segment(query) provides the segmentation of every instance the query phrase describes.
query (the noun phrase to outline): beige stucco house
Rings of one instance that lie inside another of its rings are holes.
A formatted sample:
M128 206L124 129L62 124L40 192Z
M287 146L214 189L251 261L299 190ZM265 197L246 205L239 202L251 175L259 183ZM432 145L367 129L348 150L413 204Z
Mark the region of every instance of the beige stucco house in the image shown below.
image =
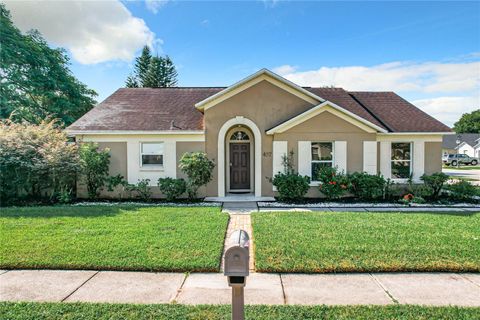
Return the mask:
M346 172L364 171L373 174L379 173L400 182L406 180L411 173L417 182L422 174L441 171L442 136L451 132L449 128L392 92L350 92L340 88L323 88L301 87L267 70L263 69L229 87L147 88L121 88L66 129L79 141L93 141L111 149L111 175L122 174L131 184L147 177L155 187L159 177L182 177L177 163L185 152L203 151L215 161L214 178L202 192L209 197L225 197L241 194L257 198L275 196L275 190L269 180L275 173L282 170L282 156L293 150L295 166L300 173L312 177L310 196L319 196L315 173L321 166L335 166ZM161 196L157 189L155 196Z

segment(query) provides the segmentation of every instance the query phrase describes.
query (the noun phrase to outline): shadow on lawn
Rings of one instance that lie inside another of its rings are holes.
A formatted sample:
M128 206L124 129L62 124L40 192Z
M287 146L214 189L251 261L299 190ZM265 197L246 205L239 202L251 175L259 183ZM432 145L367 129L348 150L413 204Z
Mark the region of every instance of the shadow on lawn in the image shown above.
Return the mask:
M96 207L86 206L80 206L76 207L72 206L56 206L54 207L26 207L2 208L0 212L0 218L47 218L70 217L93 218L97 217L114 216L126 211L137 211L140 209L146 207L138 206L100 206Z

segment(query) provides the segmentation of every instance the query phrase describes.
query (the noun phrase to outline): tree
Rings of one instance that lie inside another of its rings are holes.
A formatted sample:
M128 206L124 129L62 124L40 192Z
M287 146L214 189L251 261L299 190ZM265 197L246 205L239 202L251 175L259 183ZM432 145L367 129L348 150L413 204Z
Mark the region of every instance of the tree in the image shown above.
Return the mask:
M143 87L148 88L172 87L177 85L177 77L178 75L174 64L169 56L162 57L160 56L152 56L148 46L145 45L140 56L136 58L133 75L129 75L126 80L125 86L129 88Z
M75 184L76 174L79 169L79 161L77 149L77 145L73 143L67 143L67 135L58 125L56 121L45 120L36 125L25 123L15 123L9 120L0 121L0 201L2 205L11 204L23 199L30 200L44 198L53 201L61 197L65 199L71 197Z
M212 177L212 172L215 165L213 161L209 159L205 153L201 152L193 152L191 153L185 153L180 160L179 168L188 176L187 183L187 191L189 199L195 199L197 196L197 192L200 187L206 184L211 181Z
M132 75L129 75L126 80L125 86L128 88L138 88L139 86L139 85L136 78Z
M163 61L161 58L157 57L153 57L150 62L150 63L146 76L146 78L143 84L143 87L156 88L160 87L164 87L163 84L162 73L163 75Z
M39 32L34 29L23 35L13 23L10 14L3 4L0 4L0 26L2 47L0 51L0 118L8 118L16 122L27 121L34 124L40 124L42 120L48 117L60 119L65 125L69 125L93 107L96 102L94 98L97 94L75 78L69 69L69 59L64 49L60 48L54 49L50 48Z
M140 87L148 87L146 84L147 74L151 63L152 57L149 46L144 46L142 50L142 52L140 56L136 58L136 61L134 69L135 74L137 82L137 84L138 82Z
M470 113L466 113L462 115L460 119L455 123L453 128L456 133L480 133L480 109L479 109Z
M96 198L107 181L109 172L110 156L108 148L100 150L97 144L93 143L82 143L79 149L80 160L82 177L87 186L87 190L89 198Z
M177 85L177 77L178 75L175 67L173 62L168 55L163 59L163 87L173 87Z

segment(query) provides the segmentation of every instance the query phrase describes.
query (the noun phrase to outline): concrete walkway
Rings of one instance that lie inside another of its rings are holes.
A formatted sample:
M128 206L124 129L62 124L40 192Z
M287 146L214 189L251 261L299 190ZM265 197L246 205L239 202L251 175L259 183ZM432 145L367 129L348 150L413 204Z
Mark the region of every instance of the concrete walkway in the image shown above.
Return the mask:
M314 305L318 304L341 305L371 304L375 305L402 304L480 306L480 274L430 273L329 274L277 274L253 273L248 277L245 292L246 304L297 304ZM193 304L230 304L231 291L223 274L217 273L193 273L188 275L181 273L160 273L138 272L34 270L17 270L13 271L0 271L0 301L98 302L121 303L170 303Z

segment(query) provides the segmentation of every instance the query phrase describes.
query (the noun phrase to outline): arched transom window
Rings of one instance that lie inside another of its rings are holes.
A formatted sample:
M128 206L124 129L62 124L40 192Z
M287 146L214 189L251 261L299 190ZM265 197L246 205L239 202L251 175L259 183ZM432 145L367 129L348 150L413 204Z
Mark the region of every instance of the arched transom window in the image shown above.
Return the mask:
M243 131L235 131L232 135L230 139L232 141L248 141L249 139L249 138L248 134Z

